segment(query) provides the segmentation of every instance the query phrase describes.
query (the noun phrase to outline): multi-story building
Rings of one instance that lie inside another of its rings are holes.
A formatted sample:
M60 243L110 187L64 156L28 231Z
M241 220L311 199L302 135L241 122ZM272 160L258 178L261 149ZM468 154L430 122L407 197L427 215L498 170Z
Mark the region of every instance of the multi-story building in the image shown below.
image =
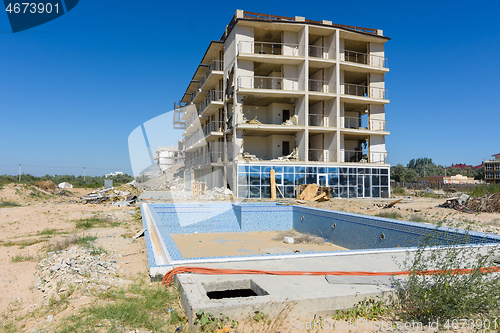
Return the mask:
M187 174L186 180L207 182L208 187L228 185L238 197L261 198L270 197L270 170L274 168L276 182L285 197L295 197L297 185L314 183L329 187L333 197L388 197L390 192L389 179L389 166L384 138L389 134L385 117L385 105L389 102L383 76L389 71L383 45L390 39L379 30L334 24L330 21L311 21L301 17L294 18L260 14L237 10L220 40L211 42L182 98L175 118L184 129Z
M495 159L485 160L484 163L485 181L489 183L500 183L500 152L499 154L492 155Z

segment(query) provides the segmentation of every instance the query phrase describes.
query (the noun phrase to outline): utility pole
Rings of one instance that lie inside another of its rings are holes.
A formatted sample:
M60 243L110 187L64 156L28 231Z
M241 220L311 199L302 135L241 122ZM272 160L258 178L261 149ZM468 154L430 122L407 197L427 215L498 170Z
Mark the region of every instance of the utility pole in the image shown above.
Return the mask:
M84 166L84 182L86 179L86 169Z
M19 164L19 182L21 182L21 164Z

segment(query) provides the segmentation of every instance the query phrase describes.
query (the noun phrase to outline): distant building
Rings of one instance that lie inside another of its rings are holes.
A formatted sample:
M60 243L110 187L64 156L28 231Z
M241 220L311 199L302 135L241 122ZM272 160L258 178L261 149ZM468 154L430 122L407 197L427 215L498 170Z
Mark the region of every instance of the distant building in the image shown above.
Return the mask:
M123 172L115 172L111 173L105 175L106 178L111 177L118 175L123 175Z
M447 167L444 169L457 168L463 170L469 168L473 170L478 169L482 167L483 167L484 163L481 164L476 166L468 165L461 163L459 164L453 164L449 167Z
M484 161L485 173L485 181L489 183L500 183L500 152L499 154L491 155L495 158L494 159L486 160Z
M473 178L461 175L456 175L452 176L436 176L418 177L417 180L418 182L427 183L432 183L453 184L473 184L480 183L483 181L473 179Z
M155 157L154 158L157 162L159 169L164 173L170 169L174 164L180 164L184 162L182 147L179 150L180 142L178 147L174 145L166 147L159 146L155 153Z

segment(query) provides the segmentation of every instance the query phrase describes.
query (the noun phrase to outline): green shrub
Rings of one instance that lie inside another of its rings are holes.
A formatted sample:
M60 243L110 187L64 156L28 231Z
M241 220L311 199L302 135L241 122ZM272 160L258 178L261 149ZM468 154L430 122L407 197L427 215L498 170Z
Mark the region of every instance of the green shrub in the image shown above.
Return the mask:
M381 212L378 214L376 216L388 218L395 219L402 219L402 215L398 212L394 212L384 211L385 212Z
M399 194L404 195L406 192L404 188L394 188L396 189L392 189L392 194Z
M490 194L500 193L500 184L492 184L488 185L484 185L476 186L473 191L470 192L470 195L474 197L481 197L485 195Z

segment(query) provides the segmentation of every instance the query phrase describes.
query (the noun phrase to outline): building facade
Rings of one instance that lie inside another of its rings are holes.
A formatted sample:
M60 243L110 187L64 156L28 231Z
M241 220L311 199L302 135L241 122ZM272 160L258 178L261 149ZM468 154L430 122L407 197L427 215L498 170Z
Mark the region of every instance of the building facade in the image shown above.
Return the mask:
M208 188L227 185L240 198L270 198L270 170L274 168L276 182L285 197L295 197L297 185L314 183L329 187L333 197L390 197L388 156L385 146L385 137L389 134L385 117L385 105L389 103L384 76L389 71L383 45L389 40L380 30L338 25L328 21L311 21L301 17L292 18L237 11L220 40L211 42L181 100L174 119L180 119L174 126L184 127L186 170L186 180L207 183Z
M495 158L489 160L485 160L484 163L485 181L489 183L493 183L497 184L500 183L500 154L494 154L496 155L491 155Z

